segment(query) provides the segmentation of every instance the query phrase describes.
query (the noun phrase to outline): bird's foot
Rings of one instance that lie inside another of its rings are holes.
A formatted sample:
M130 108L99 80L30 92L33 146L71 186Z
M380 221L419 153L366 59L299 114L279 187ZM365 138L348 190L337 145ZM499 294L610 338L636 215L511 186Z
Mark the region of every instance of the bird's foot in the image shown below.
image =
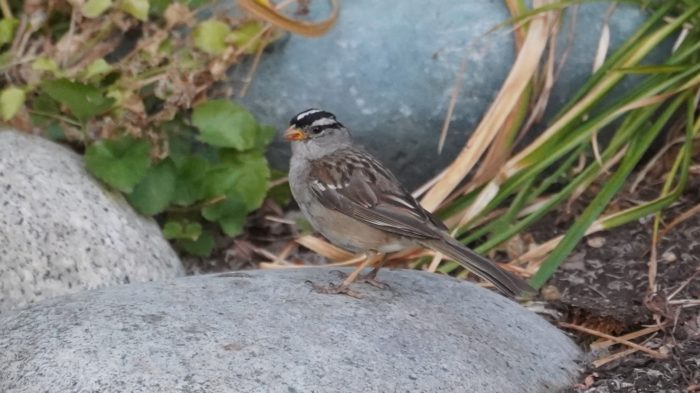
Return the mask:
M356 282L366 283L379 289L386 290L391 288L387 283L385 283L376 279L377 272L373 270L366 274L357 276L357 278L353 281ZM342 279L346 278L350 275L346 273L339 270L334 270L330 273L336 274L335 275Z
M318 284L312 282L307 280L306 283L312 286L313 290L318 293L329 294L341 294L353 297L358 299L362 298L361 294L349 288L349 285L328 283L330 285L325 286Z
M369 276L371 275L369 274L365 275L363 275L359 277L358 277L357 281L366 283L370 285L379 289L384 290L390 289L390 287L387 283L380 281L375 278L376 275Z

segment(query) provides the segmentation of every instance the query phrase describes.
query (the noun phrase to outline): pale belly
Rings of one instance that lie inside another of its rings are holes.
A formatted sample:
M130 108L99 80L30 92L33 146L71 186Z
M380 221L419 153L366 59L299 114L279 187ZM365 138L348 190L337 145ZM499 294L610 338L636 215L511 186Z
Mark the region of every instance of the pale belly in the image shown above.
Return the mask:
M294 182L293 179L303 178L307 176L308 172L302 161L298 161L293 158L290 167L290 184L292 193L310 224L333 244L350 251L354 252L377 251L382 253L397 252L413 245L410 240L381 231L335 211L326 208L319 204L313 204L315 208L310 208L311 202L305 198L310 198L310 194L303 189L304 185Z
M381 231L335 211L327 209L323 207L318 207L312 211L304 211L305 215L315 229L317 230L332 243L340 247L354 252L377 251L382 253L386 253L399 251L411 246L411 242L407 239Z

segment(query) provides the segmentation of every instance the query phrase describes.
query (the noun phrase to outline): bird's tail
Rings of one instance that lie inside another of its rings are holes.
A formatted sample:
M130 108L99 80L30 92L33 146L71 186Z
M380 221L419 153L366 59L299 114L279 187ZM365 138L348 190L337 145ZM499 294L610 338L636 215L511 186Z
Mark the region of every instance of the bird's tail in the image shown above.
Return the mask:
M449 257L457 262L465 268L493 284L504 293L511 297L525 296L534 294L536 291L524 281L510 273L503 270L492 262L468 248L449 236L446 236L442 239L437 239L422 242L425 247L430 248L443 254Z

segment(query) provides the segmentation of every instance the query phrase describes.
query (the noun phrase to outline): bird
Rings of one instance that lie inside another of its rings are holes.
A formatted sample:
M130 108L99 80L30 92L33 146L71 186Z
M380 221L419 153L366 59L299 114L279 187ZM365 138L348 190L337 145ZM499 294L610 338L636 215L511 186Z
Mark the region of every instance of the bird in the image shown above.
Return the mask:
M535 292L525 281L503 270L489 260L468 248L452 237L444 223L424 208L383 164L362 148L355 145L349 129L339 122L334 114L321 109L310 108L292 117L283 136L292 145L288 180L292 194L300 209L311 225L333 244L352 252L366 254L364 261L340 283L323 286L311 283L318 292L362 297L349 286L360 280L379 287L388 287L376 279L386 254L417 246L431 249L449 257L465 268L491 283L508 297L527 296ZM370 264L377 264L368 274L360 275Z

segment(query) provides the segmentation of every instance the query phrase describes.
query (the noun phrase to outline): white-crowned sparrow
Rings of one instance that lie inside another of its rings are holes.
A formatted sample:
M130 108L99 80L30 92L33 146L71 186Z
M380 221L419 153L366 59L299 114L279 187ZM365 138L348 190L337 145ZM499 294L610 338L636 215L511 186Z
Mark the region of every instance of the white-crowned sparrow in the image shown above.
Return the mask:
M331 113L317 109L308 109L293 117L284 135L291 143L292 151L289 178L292 194L303 212L314 228L334 244L354 252L364 252L375 257L418 245L435 250L453 259L469 270L492 283L507 295L516 296L531 292L532 288L523 281L498 267L493 263L467 248L450 236L444 224L419 204L388 169L369 154L353 145L350 133ZM340 284L327 287L315 286L317 290L328 293L339 293L354 294L348 287L365 267L378 259L369 257ZM377 267L364 278L371 283L379 283L374 279L384 257L382 257Z

